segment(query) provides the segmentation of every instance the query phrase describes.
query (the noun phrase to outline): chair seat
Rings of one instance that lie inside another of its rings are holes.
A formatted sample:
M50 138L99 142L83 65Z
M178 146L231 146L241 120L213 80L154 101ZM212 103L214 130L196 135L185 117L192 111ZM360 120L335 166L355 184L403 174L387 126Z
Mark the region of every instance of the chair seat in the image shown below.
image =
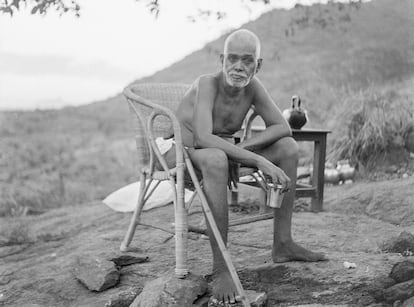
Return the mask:
M168 173L165 171L159 170L155 170L151 175L151 176L154 180L158 180L162 181L167 180L172 176L176 176L176 168L171 168ZM247 167L240 167L239 172L239 177L243 177L246 176L251 175L257 171L257 168ZM194 186L191 179L187 174L184 178L185 186L188 189L194 191ZM199 176L199 180L201 181L202 179L200 174L196 174Z
M239 173L239 177L241 177L251 175L257 171L257 168L247 167L241 166L243 167L240 167Z

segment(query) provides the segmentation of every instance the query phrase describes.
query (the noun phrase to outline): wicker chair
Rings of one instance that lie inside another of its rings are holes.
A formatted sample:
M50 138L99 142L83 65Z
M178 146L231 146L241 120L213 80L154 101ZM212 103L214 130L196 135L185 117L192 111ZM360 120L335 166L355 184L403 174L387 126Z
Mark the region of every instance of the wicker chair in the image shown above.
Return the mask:
M175 272L178 277L183 277L188 274L187 259L187 238L188 230L187 207L184 200L184 170L186 169L190 175L195 190L201 201L202 208L214 234L240 296L244 299L244 305L249 306L235 269L232 263L227 249L218 230L217 226L191 162L183 146L179 122L174 113L181 99L189 88L187 84L158 84L133 84L125 88L124 93L134 118L138 159L141 168L140 177L140 186L138 202L125 237L121 245L121 251L127 251L137 226L140 222L141 211L146 201L158 185L156 183L150 190L149 186L153 180L160 182L166 180L170 181L174 197L175 219L175 239L176 265ZM170 170L155 141L156 137L167 137L174 134L176 154L176 166ZM236 225L258 220L257 218L248 218L241 221L232 221L229 225ZM251 174L256 170L251 168L241 168L241 175ZM163 170L156 170L156 160L161 165ZM245 127L250 127L253 116L246 123ZM249 134L247 128L243 134L244 138ZM273 214L268 215L258 219L271 218Z

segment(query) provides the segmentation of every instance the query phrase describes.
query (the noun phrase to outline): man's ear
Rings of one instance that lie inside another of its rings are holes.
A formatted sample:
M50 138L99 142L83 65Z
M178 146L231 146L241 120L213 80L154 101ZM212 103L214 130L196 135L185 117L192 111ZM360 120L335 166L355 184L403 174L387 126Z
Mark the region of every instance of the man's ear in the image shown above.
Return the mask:
M220 54L220 63L223 64L224 62L224 54Z
M260 57L257 61L256 73L258 73L258 72L261 68L262 67L262 63L263 59L261 58Z

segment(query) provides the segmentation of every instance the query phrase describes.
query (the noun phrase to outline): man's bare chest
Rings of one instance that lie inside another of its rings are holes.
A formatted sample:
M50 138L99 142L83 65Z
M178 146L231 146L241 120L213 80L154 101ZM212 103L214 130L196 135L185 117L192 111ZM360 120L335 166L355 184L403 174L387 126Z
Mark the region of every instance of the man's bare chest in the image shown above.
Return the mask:
M228 100L222 99L216 99L214 103L213 112L213 129L215 133L233 133L241 128L241 126L246 115L252 104L251 99L245 97L241 99Z

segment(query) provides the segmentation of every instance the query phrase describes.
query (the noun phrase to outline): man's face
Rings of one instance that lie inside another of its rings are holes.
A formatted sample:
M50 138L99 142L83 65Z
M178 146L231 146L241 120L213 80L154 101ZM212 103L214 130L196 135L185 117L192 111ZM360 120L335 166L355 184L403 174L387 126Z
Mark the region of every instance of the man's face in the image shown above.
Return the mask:
M248 85L250 81L257 71L260 64L256 56L256 51L255 46L244 45L235 43L234 45L230 43L227 48L226 53L222 55L223 69L223 73L226 83L232 87L242 88Z

